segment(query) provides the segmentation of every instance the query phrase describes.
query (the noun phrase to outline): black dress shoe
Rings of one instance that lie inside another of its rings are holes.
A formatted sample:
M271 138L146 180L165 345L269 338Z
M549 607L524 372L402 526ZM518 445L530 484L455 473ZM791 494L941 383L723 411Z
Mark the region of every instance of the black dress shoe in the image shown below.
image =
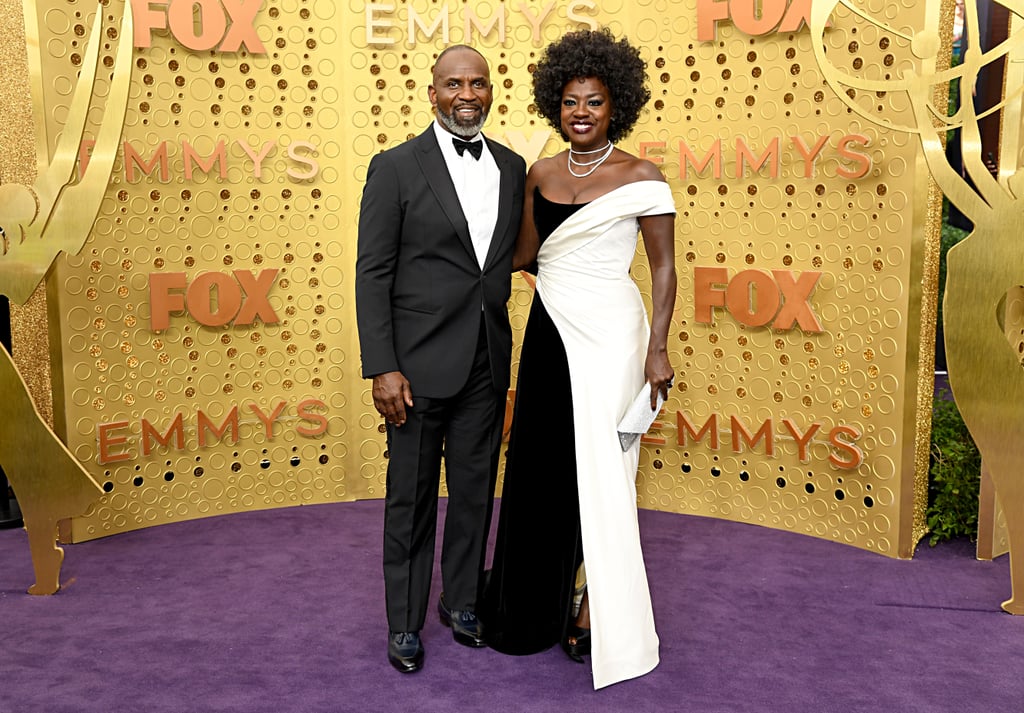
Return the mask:
M418 632L389 632L388 645L388 660L395 669L403 673L409 673L417 671L422 667L424 658L424 650Z
M469 647L478 648L485 647L486 643L483 634L483 625L472 610L449 610L446 606L442 592L438 604L438 611L442 624L452 628L453 638L456 642Z
M589 628L584 628L571 624L562 643L562 647L570 658L579 663L584 663L583 656L591 654L591 634Z

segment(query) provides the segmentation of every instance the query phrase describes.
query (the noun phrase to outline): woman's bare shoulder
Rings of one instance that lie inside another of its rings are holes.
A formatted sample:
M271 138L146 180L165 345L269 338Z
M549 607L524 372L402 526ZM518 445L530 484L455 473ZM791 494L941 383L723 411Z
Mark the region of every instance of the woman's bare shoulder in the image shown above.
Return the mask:
M628 158L624 163L623 168L624 175L628 176L629 182L633 182L650 180L666 182L666 179L659 167L649 160L637 157L631 154L627 154Z
M529 168L528 175L538 177L543 177L553 173L564 161L563 157L561 162L558 160L561 154L556 155L539 159Z

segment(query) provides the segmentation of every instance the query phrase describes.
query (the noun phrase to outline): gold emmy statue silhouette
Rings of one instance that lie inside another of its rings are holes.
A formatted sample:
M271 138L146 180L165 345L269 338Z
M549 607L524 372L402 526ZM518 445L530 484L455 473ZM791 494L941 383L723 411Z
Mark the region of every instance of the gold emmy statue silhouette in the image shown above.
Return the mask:
M98 6L66 120L52 153L47 140L37 3L26 1L24 9L29 78L33 99L38 175L32 186L11 183L0 185L0 292L19 304L26 302L60 253L78 254L89 235L108 184L124 122L131 77L132 29L131 4L125 1L119 28L108 27L106 35L117 38L116 58L91 161L80 177L76 175L78 154L93 103L106 5ZM31 594L53 594L59 589L63 550L57 546L57 521L82 514L102 494L102 489L53 432L39 414L25 384L6 349L0 348L0 461L17 496L29 542L36 582L28 589Z
M810 29L818 63L830 86L857 115L891 130L911 132L919 137L930 173L947 198L974 222L975 231L948 252L946 285L943 306L948 375L958 407L979 449L1005 515L1010 557L1012 595L1002 606L1007 612L1024 615L1024 370L1019 309L1007 311L1021 291L1024 280L1024 174L1021 164L1021 104L1024 82L1016 63L1024 59L1024 31L1010 32L1007 40L986 52L981 51L977 8L972 0L965 6L967 48L962 65L946 70L937 70L940 45L939 22L942 0L926 0L922 15L935 26L915 32L874 18L858 3L834 0L813 3ZM914 58L891 69L891 78L881 79L853 76L829 61L827 21L844 15L847 22L869 23L896 46L907 48ZM1004 58L1007 74L1001 102L978 115L970 96L981 68ZM1002 111L1003 142L1013 149L999 151L1006 160L997 177L993 177L982 160L979 118L997 111ZM913 125L897 126L856 100L858 96L883 96L902 92L914 117ZM973 186L948 163L941 138L947 130L960 127L963 164ZM960 80L961 106L952 115L934 100L935 88ZM1024 15L1024 1L1000 0L1019 24Z

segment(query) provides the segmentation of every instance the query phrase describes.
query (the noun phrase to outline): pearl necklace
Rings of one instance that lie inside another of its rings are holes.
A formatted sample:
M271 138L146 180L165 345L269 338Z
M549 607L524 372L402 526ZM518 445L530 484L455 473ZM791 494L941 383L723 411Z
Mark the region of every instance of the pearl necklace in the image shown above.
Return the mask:
M576 151L570 147L568 155L567 167L571 175L578 178L583 178L588 176L598 169L602 163L608 159L614 149L614 145L609 141L605 147L589 151ZM589 161L579 161L574 158L574 154L582 156L602 152L604 153L597 158ZM582 173L576 173L572 166L587 167L591 167Z

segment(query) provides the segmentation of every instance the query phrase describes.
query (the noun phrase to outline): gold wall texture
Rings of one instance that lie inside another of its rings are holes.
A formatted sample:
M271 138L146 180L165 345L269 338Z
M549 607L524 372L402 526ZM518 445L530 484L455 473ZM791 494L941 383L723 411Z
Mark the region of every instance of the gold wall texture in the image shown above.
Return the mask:
M359 195L370 156L424 130L432 120L426 95L433 59L447 43L471 42L490 62L496 97L486 132L533 160L564 147L531 106L530 71L545 45L570 29L607 26L642 47L654 98L633 134L619 145L660 163L676 195L679 294L669 346L679 377L658 424L645 440L638 483L641 507L711 516L809 534L892 556L909 556L924 529L938 194L931 189L916 139L859 118L830 90L816 64L801 2L766 3L758 16L751 1L641 0L404 1L250 0L246 2L135 2L132 85L119 155L92 235L79 255L61 258L48 279L58 421L72 453L104 484L105 496L71 527L74 541L147 526L236 511L382 497L386 462L383 428L360 375L352 290ZM84 40L97 7L108 16L103 32L115 34L120 4L38 0L35 5L45 48L44 116L55 135L66 115ZM831 59L884 76L906 68L901 38L870 27L858 32L839 10L825 36ZM919 3L868 0L860 6L902 28L937 22ZM509 310L518 336L525 324L531 288L517 275ZM871 109L897 123L910 110L898 96L869 96ZM633 270L646 295L650 286L642 253ZM107 55L106 71L123 58Z

